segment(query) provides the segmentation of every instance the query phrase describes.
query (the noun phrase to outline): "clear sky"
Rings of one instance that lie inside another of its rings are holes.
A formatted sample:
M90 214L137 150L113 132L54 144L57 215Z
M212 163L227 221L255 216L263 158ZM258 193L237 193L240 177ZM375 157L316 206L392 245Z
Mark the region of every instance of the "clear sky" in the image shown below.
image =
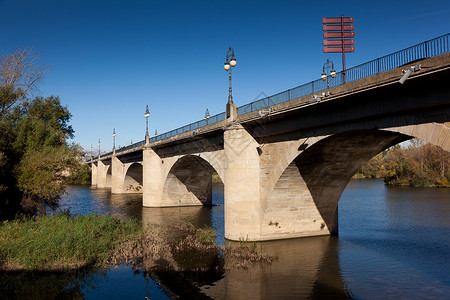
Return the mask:
M74 116L70 122L76 132L74 142L80 143L85 149L98 148L97 143L100 137L103 150L112 149L112 129L116 129L116 145L124 146L143 139L145 134L145 105L150 107L149 133L162 133L202 119L207 107L213 116L224 111L228 93L228 76L223 67L228 46L234 47L237 65L233 70L233 101L239 106L257 99L262 94L270 95L318 79L327 58L333 61L338 72L343 68L341 54L325 54L322 50L322 18L344 15L355 18L356 52L346 55L346 64L348 68L450 32L450 0L421 1L417 0L341 1L264 1L233 1L79 0L0 0L0 30L1 34L0 53L4 54L20 47L30 47L41 52L41 62L51 68L39 91L41 96L58 95Z

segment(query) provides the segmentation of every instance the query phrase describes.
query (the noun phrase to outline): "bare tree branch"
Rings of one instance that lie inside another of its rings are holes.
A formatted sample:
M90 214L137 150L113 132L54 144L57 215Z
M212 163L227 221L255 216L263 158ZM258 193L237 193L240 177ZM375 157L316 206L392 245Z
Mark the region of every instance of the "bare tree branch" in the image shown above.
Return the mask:
M40 53L30 48L22 48L16 50L14 53L5 55L0 58L0 118L7 113L17 104L26 101L27 97L35 93L38 85L44 78L49 68L38 63Z

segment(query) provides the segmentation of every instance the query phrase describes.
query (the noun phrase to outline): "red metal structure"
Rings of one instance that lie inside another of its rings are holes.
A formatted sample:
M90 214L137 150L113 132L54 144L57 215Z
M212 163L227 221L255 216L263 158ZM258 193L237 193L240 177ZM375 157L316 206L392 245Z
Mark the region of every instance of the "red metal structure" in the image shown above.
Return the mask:
M354 29L354 25L345 23L354 23L354 17L344 17L342 14L341 17L325 18L321 19L323 24L332 24L330 25L323 25L323 37L326 39L331 38L331 40L323 40L323 46L324 44L323 51L325 53L342 53L343 61L343 69L344 83L346 82L345 75L345 53L355 52L355 47L350 46L355 44L355 39L345 39L355 37Z

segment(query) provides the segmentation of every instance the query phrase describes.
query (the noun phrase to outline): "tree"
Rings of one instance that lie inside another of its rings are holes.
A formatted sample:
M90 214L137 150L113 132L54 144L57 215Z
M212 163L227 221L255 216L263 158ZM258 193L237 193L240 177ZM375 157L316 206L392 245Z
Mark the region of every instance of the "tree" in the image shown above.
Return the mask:
M384 151L373 158L360 169L359 173L366 178L384 177L385 183L389 185L411 186L422 187L434 186L443 187L450 187L450 153L437 146L429 144L417 139L412 139L403 149L400 145L396 145Z
M38 63L39 56L39 52L26 48L22 49L17 49L14 53L5 55L0 58L0 119L16 105L25 101L29 95L37 90L37 85L41 82L48 70L48 68Z
M46 207L54 208L58 206L60 196L64 190L64 179L71 169L76 169L78 165L77 157L81 157L80 148L76 145L67 145L66 139L73 136L73 129L68 123L71 115L67 108L62 106L58 97L51 96L46 98L38 97L31 101L21 105L24 115L16 123L16 137L13 144L15 151L21 158L19 162L14 169L14 174L17 180L17 187L23 195L21 203L23 207L29 210L37 209L44 213Z
M23 115L20 119L16 121L17 133L13 146L16 152L23 154L29 149L33 149L38 150L46 146L60 146L65 145L66 138L73 138L74 131L68 123L71 117L69 110L65 107L61 106L59 97L51 96L46 98L37 97L30 102L24 103L21 108Z
M32 211L37 210L44 214L47 206L53 209L58 207L60 198L65 189L64 179L67 173L70 169L75 167L77 163L76 158L76 153L72 147L58 146L45 146L40 149L35 149L31 148L25 153L16 169L17 183L18 188L23 194L21 205L25 210Z
M19 209L21 204L24 209L44 211L46 207L58 207L58 201L64 189L64 179L71 169L79 169L80 165L76 158L81 157L80 146L67 144L66 140L73 137L74 131L68 123L71 117L69 110L61 104L59 98L54 96L30 98L36 92L38 85L47 73L47 68L38 62L39 53L31 49L25 48L0 57L0 215L7 210L11 210L13 214Z

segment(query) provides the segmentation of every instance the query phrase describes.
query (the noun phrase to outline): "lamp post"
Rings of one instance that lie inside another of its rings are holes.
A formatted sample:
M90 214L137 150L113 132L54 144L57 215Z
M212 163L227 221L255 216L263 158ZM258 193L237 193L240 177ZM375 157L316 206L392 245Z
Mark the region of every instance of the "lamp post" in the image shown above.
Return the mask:
M101 145L100 140L99 138L98 145L99 148L98 153L99 153L98 156L100 160L101 152L100 147Z
M154 137L156 138L158 135L156 128L155 130Z
M145 115L144 115L146 119L146 134L145 136L146 144L149 143L148 127L148 118L150 115L149 109L147 104L146 107Z
M115 155L115 137L116 135L115 128L113 128L113 135L112 133L113 139L113 152Z
M327 62L324 64L323 68L323 72L321 76L322 81L323 80L327 80L327 89L329 89L329 76L331 76L333 78L337 77L336 76L336 72L334 69L334 63L328 59L327 58ZM330 72L330 62L332 67L331 74ZM325 71L325 67L326 69L326 74Z
M226 60L224 64L224 69L229 72L229 92L228 101L229 103L233 103L232 96L231 77L231 67L235 67L236 65L236 60L234 55L234 51L230 46L227 52Z
M207 108L205 112L204 120L205 119L206 120L206 124L208 125L208 121L210 118L210 116L208 108Z
M226 118L233 117L233 118L237 117L236 114L232 114L232 109L236 110L236 106L234 105L232 97L231 76L231 68L236 66L236 60L234 55L234 51L230 46L227 52L226 59L226 60L224 64L224 69L229 72L229 91L228 100L226 108Z
M93 146L91 143L91 153L90 151L91 157L91 162L93 159Z

